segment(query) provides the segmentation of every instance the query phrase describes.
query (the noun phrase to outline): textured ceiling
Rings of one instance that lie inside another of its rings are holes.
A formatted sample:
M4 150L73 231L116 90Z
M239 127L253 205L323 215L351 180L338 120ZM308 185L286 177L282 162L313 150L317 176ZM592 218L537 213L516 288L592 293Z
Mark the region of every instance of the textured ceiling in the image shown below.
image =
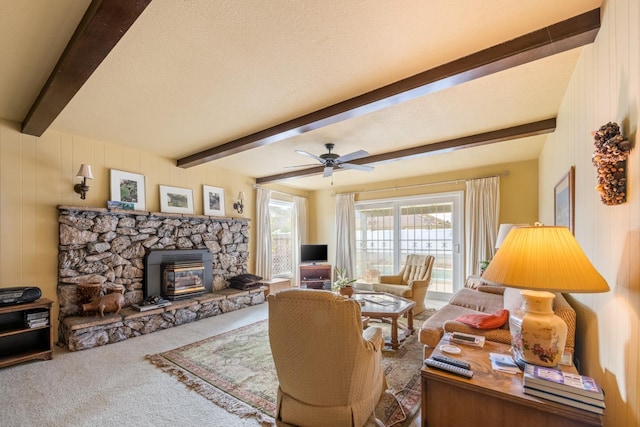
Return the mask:
M388 2L373 0L329 1L235 0L154 0L52 124L53 129L155 153L175 160L306 114L599 7L601 0L436 0ZM330 141L340 155L363 149L373 155L555 117L581 49L578 48L437 92L404 103L212 162L215 166L238 171L256 178L287 172L292 165L309 164L311 159L295 153L296 148L320 155ZM22 122L90 2L78 0L0 0L0 118ZM374 172L342 171L334 176L335 185L353 185L506 162L538 158L545 135L454 152L377 165ZM330 180L317 176L282 182L286 185L309 189L329 188Z

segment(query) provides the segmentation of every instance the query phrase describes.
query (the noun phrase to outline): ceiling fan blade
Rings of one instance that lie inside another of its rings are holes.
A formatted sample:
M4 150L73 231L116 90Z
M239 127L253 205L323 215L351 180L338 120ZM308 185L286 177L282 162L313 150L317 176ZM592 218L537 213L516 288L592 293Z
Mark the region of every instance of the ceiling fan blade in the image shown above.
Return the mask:
M322 163L324 163L324 160L321 158L313 154L306 151L300 150L296 150L296 154L297 153L311 157Z
M291 168L308 167L312 167L319 166L316 164L303 164L299 165L286 166L283 168Z
M330 177L332 175L333 171L333 167L331 166L326 166L324 169L323 177Z
M340 168L349 169L363 171L370 172L374 170L374 167L366 165L360 165L347 163L344 163L340 164Z
M335 161L337 162L344 163L353 160L368 156L370 154L366 151L364 150L360 150L355 152L338 157Z

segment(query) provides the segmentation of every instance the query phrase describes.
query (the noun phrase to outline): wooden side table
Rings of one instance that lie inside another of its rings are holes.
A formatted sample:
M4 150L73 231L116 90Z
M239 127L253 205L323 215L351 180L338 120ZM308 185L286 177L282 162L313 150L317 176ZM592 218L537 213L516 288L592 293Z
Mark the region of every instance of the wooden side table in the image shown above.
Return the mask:
M455 344L462 349L461 355L452 355L440 352L439 345L449 343L445 335L431 355L440 354L469 362L475 375L470 379L425 366L421 369L422 391L422 425L432 427L482 426L505 427L520 425L555 427L602 426L602 419L600 415L524 394L522 382L522 374L516 375L492 370L489 352L509 354L509 345L487 341L482 348ZM561 366L563 370L576 373L575 367Z
M265 291L265 299L269 294L274 294L280 291L280 290L287 289L291 287L291 280L284 278L277 278L269 280L260 282L268 288Z

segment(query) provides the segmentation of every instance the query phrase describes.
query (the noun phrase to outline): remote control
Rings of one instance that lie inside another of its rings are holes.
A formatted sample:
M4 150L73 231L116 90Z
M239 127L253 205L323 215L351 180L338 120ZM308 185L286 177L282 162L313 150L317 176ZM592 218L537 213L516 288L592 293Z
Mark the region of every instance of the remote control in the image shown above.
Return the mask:
M430 367L437 368L455 374L469 378L473 377L473 371L438 361L431 358L424 359L424 364Z
M435 360L453 365L465 369L470 369L470 365L469 363L465 361L452 358L442 355L433 355L431 358Z
M461 333L454 332L451 336L451 339L459 341L474 343L476 342L476 337L469 335Z

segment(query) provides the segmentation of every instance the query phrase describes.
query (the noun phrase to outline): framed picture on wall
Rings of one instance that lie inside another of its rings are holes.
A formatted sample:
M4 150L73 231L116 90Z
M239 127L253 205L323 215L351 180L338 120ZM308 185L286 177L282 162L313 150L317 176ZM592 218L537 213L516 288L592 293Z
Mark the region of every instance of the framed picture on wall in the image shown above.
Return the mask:
M160 196L161 212L166 213L179 213L194 214L193 193L191 189L182 188L160 185Z
M203 198L204 214L212 216L225 216L224 195L224 190L221 188L203 185Z
M574 226L575 214L574 210L575 202L575 197L574 193L575 189L575 166L571 166L570 170L560 179L554 188L554 225L559 226L567 226L573 235L574 233Z
M110 174L111 200L114 201L126 203L133 203L134 207L134 210L145 210L146 206L145 179L144 175L111 169Z

